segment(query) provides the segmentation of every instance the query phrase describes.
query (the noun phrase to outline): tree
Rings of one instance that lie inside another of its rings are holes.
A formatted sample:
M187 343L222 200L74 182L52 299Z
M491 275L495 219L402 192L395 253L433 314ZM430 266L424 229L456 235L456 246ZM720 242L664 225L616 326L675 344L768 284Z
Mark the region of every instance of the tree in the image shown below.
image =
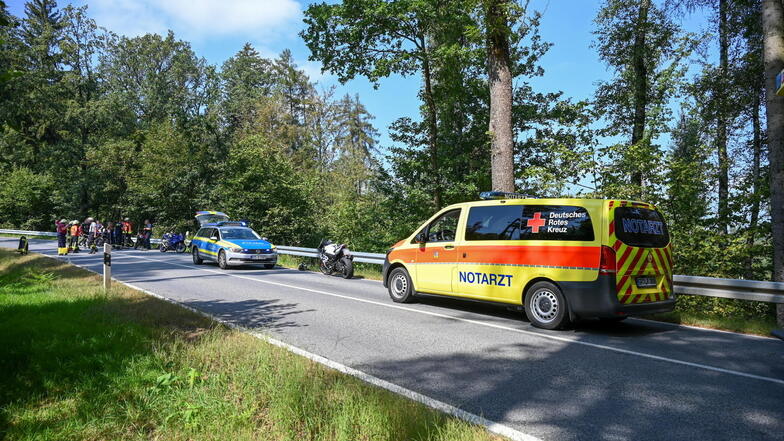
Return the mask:
M763 37L763 50L765 71L766 95L767 133L770 163L771 215L773 246L773 281L784 282L784 98L776 95L776 85L775 78L784 68L784 5L781 0L763 0L762 7ZM784 305L778 304L777 309L777 317L779 325L784 326Z
M343 84L358 75L366 77L377 86L380 79L396 73L405 76L421 73L423 80L421 96L425 104L425 111L433 203L439 209L442 204L442 183L440 179L437 105L433 90L434 69L438 56L430 41L441 23L466 14L466 10L459 10L460 2L434 2L423 0L346 0L332 5L324 3L310 5L304 14L307 27L301 34L312 54L310 59L320 61L323 65L323 70L333 72Z
M109 42L107 52L101 59L100 74L104 81L107 93L116 104L130 109L134 114L140 127L145 127L166 119L174 119L182 125L207 112L217 95L217 77L212 67L208 65L205 59L197 57L188 43L175 38L174 34L170 31L165 38L154 33L132 38L120 37Z
M512 77L509 41L510 10L512 3L507 0L487 0L485 6L485 18L487 33L487 54L488 74L490 86L490 113L489 130L492 144L491 155L492 186L494 190L510 192L515 191L514 146L512 127Z
M272 63L262 56L247 42L240 51L224 63L221 70L222 102L222 112L227 128L228 136L231 137L246 124L254 119L253 112L258 101L261 97L271 95L274 85L274 73Z
M616 72L612 80L601 83L596 93L596 104L610 124L602 133L608 136L623 135L629 141L605 148L602 153L613 161L602 176L604 192L617 197L650 198L645 185L656 179L655 172L649 166L663 163L660 149L654 142L659 133L666 131L670 113L667 102L677 91L677 85L686 71L679 61L688 53L689 41L683 38L679 29L665 11L648 0L607 0L595 20L597 25L595 46L601 59Z

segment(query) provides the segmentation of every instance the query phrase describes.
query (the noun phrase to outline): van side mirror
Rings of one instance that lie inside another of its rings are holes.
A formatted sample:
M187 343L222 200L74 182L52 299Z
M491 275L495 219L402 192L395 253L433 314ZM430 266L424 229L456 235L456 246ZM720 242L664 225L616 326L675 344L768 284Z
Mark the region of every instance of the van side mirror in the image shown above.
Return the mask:
M417 242L419 244L423 244L427 242L426 234L423 232L419 232L415 237L415 242Z

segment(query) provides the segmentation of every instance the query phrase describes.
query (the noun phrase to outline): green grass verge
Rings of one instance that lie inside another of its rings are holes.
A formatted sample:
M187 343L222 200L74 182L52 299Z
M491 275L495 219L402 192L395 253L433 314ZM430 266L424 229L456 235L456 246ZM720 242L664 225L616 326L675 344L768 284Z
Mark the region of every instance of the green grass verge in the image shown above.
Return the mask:
M766 336L770 336L772 330L778 327L774 317L758 318L740 318L718 317L687 311L676 311L672 312L641 317L641 318L671 323L681 324L706 328Z
M756 318L734 318L704 314L687 311L674 311L670 313L653 315L642 317L651 320L672 323L758 335L770 336L770 332L777 327L774 317ZM297 268L303 261L311 271L318 271L318 263L316 259L312 258L284 255L280 255L278 262L281 266L289 268ZM355 274L360 277L373 280L381 280L381 269L379 265L357 263L355 267Z
M25 236L29 239L40 239L56 241L58 237L54 236ZM14 238L18 240L20 237L20 235L16 234L0 233L0 237L9 237Z
M108 440L112 439L221 440L497 440L483 429L444 415L416 403L327 368L241 332L230 330L188 310L116 284L109 294L101 293L98 275L36 254L21 257L8 250L0 251L0 440Z

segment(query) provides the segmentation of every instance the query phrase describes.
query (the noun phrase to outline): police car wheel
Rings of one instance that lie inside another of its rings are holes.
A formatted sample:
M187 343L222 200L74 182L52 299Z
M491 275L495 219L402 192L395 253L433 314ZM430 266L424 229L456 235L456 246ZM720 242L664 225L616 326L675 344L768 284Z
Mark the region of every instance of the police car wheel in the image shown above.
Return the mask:
M192 252L193 262L195 265L199 265L203 264L203 259L199 256L199 252L197 247L194 246Z
M558 287L551 283L545 281L536 283L530 287L525 296L525 311L528 318L534 326L545 329L558 329L566 326L569 322L568 306L563 295Z
M396 268L390 273L388 281L388 290L390 297L394 302L401 303L409 303L413 301L414 294L411 279L407 271L403 268Z
M226 254L224 250L220 250L218 256L218 265L221 269L225 269L228 267Z

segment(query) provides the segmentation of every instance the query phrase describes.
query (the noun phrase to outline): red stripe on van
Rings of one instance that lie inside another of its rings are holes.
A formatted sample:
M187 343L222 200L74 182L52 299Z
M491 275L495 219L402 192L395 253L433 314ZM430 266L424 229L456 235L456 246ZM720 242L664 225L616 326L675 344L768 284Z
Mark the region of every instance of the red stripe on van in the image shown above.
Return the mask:
M572 267L598 269L600 258L600 247L570 246L496 246L460 245L458 254L466 253L466 257L461 261L473 263L502 264L534 265L541 266ZM422 253L417 258L417 262L441 262L433 258L432 253Z

